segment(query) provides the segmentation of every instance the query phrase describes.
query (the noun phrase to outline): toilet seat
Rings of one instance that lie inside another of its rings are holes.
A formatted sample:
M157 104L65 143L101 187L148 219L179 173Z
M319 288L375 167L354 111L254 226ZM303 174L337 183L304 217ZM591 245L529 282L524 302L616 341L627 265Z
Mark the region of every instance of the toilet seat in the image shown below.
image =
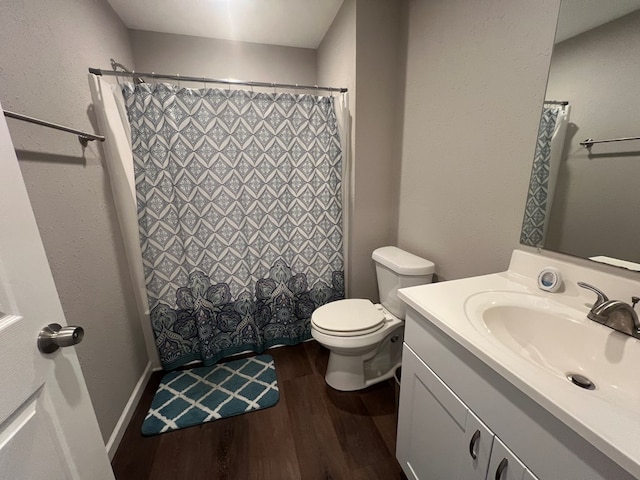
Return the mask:
M345 299L326 304L314 311L311 318L312 326L320 332L328 335L344 337L350 337L364 335L378 331L385 325L385 315L369 299Z

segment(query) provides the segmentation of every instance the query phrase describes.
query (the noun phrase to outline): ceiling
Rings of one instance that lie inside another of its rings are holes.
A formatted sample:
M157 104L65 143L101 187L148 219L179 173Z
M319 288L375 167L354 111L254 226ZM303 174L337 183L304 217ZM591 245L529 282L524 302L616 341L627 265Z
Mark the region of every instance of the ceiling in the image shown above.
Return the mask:
M555 43L557 43L604 24L628 14L636 10L640 9L640 0L562 0L559 17Z
M344 0L135 0L107 0L128 28L133 29L257 43L317 49Z
M111 0L107 0L129 29L133 29L266 44L317 49L344 0ZM555 43L557 43L628 14L640 8L640 0L562 0Z

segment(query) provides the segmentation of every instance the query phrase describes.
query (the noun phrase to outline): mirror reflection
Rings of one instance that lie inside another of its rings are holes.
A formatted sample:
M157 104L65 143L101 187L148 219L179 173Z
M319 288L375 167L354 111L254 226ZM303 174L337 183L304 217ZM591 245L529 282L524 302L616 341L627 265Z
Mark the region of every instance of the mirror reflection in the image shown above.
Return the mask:
M545 102L541 119L520 243L613 264L640 271L640 221L635 217L640 209L640 140L595 143L590 147L579 144L587 139L598 141L640 136L640 63L636 60L640 50L640 0L603 1L563 0L561 7Z

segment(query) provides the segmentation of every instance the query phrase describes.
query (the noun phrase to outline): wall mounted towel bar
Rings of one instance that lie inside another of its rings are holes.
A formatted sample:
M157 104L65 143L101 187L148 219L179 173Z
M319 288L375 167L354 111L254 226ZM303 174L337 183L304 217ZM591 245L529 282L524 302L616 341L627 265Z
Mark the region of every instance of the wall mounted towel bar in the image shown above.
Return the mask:
M70 133L76 134L81 144L86 147L89 141L96 140L102 142L106 139L104 136L93 134L50 122L25 115L5 110L3 110L4 115L7 117L27 122Z
M579 143L583 146L586 148L591 148L594 144L601 143L617 142L635 140L640 140L640 137L624 137L620 138L600 140L587 139Z

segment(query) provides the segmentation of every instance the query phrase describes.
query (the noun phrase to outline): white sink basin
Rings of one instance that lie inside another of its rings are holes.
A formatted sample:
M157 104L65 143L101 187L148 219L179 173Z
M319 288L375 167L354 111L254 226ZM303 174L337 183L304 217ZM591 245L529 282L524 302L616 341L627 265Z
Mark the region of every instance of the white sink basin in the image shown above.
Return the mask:
M621 407L632 408L640 403L640 384L636 369L640 362L640 341L598 324L586 318L587 307L580 309L538 295L519 292L491 291L477 293L467 298L464 308L467 318L476 330L495 344L536 365L552 375L564 378L569 374L578 374L588 378L596 387L592 390L583 389L586 395L595 395Z

